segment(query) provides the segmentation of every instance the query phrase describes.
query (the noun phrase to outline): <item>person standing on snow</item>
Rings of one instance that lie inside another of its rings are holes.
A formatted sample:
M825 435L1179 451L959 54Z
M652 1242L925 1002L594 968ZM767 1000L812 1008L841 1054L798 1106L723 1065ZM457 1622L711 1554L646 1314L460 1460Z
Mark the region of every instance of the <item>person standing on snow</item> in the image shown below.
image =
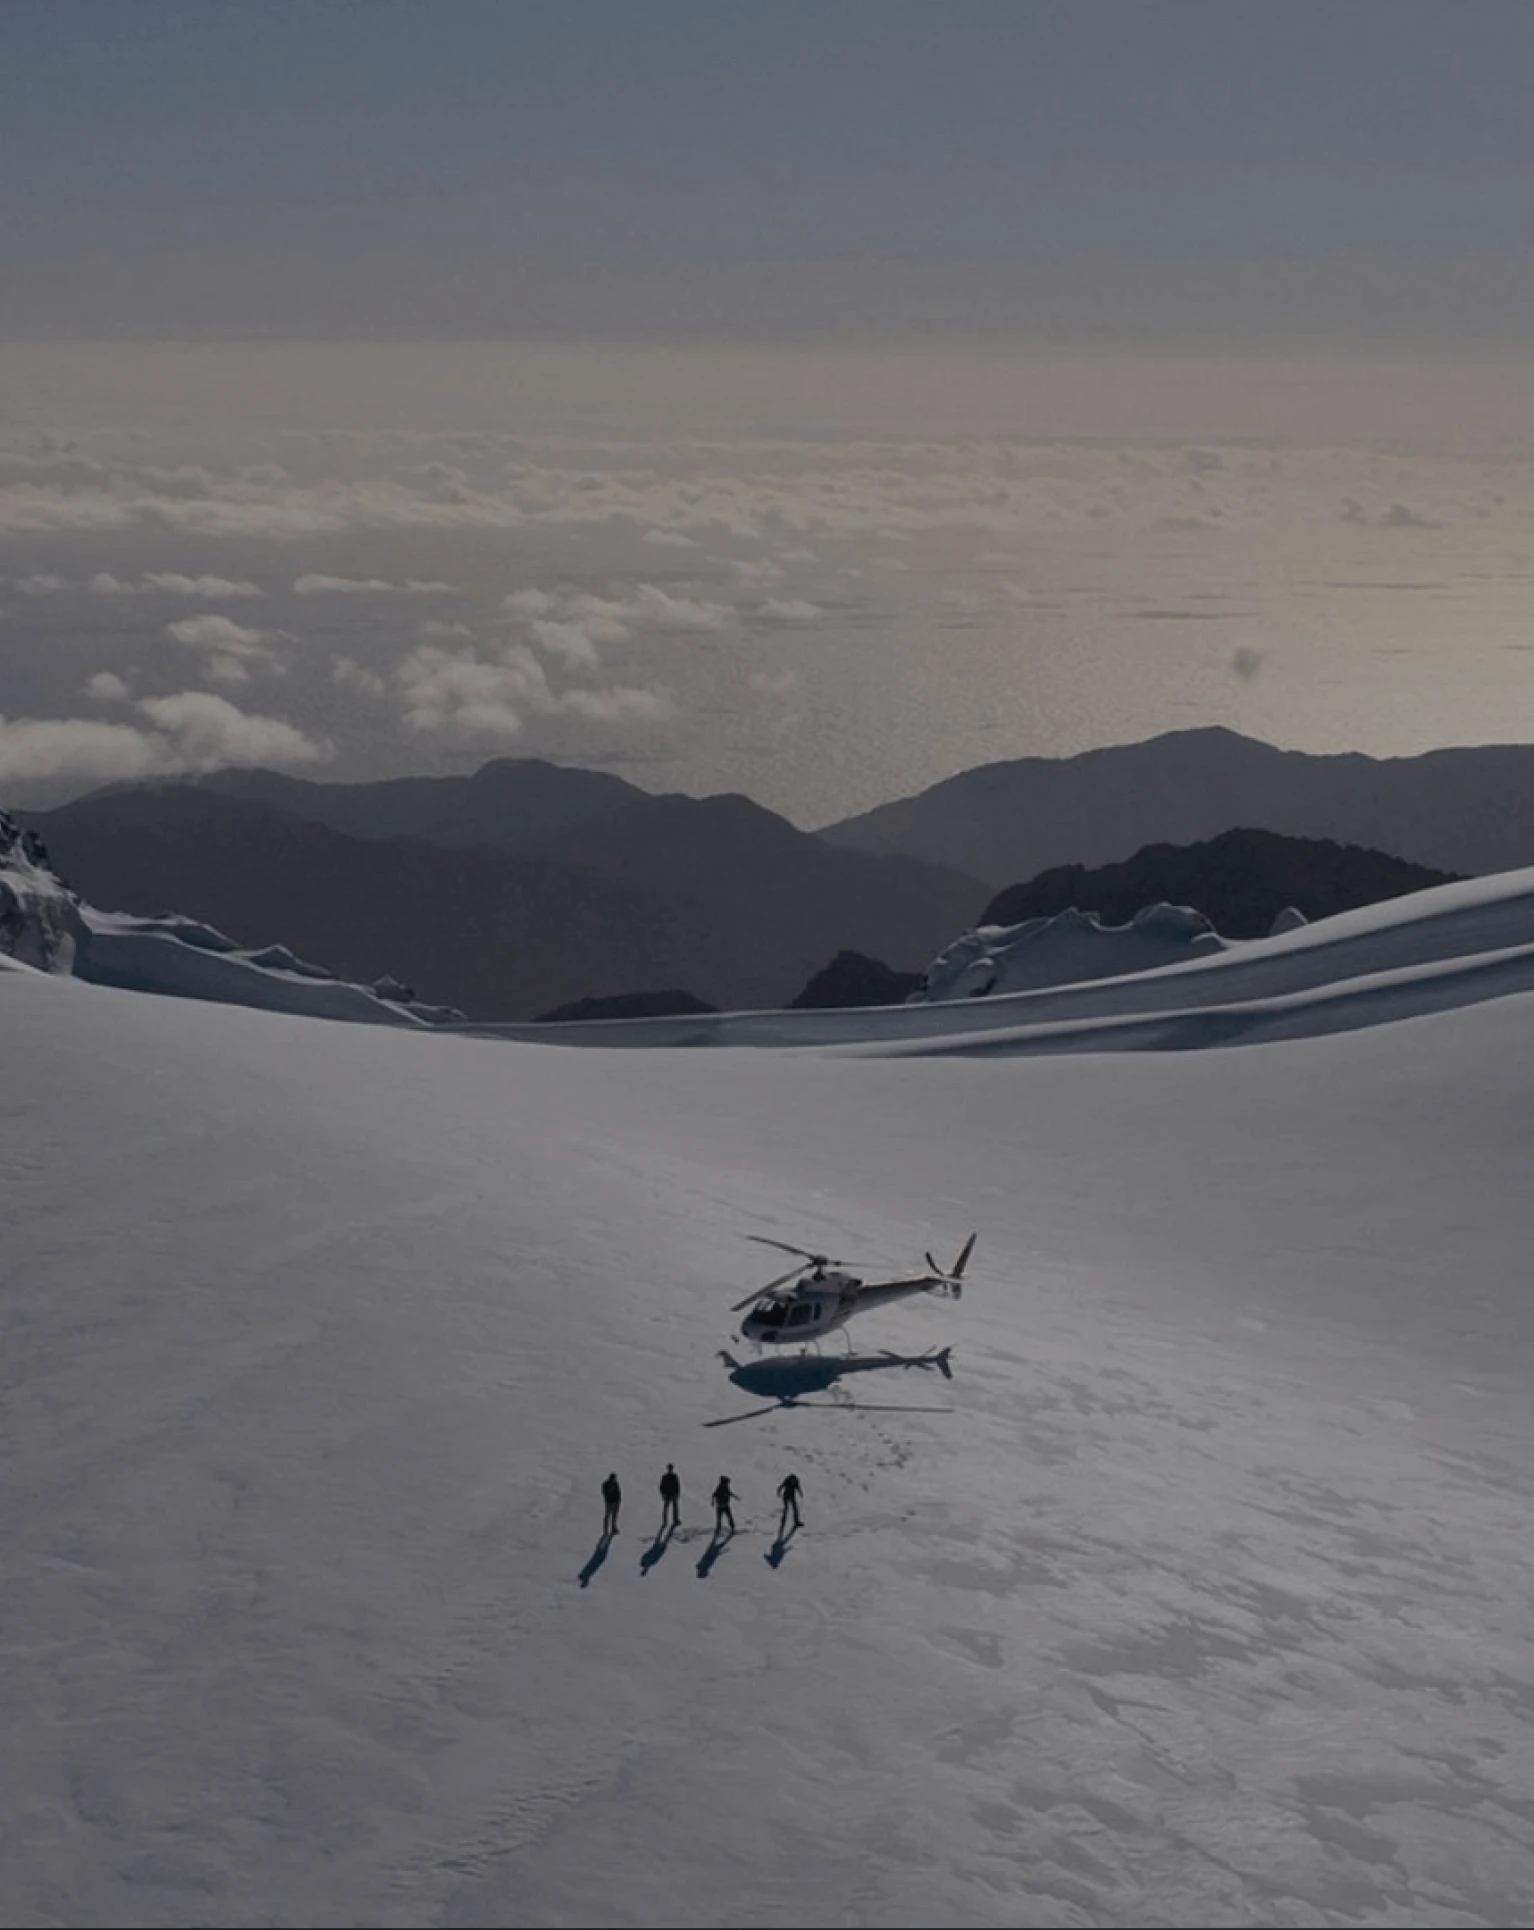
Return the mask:
M668 1463L659 1483L659 1490L663 1503L663 1513L660 1533L664 1534L668 1526L679 1528L679 1500L681 1489L680 1480L672 1464Z
M601 1492L604 1505L604 1512L602 1532L604 1538L619 1533L618 1516L622 1498L620 1485L615 1472L609 1474L602 1483Z
M782 1511L779 1527L779 1537L783 1534L791 1509L793 1518L792 1525L797 1531L802 1525L799 1504L799 1497L802 1491L802 1485L797 1474L791 1471L779 1485L777 1492L782 1502Z
M734 1496L729 1478L721 1476L713 1492L712 1499L716 1512L715 1536L722 1534L727 1521L730 1534L736 1533L732 1507Z

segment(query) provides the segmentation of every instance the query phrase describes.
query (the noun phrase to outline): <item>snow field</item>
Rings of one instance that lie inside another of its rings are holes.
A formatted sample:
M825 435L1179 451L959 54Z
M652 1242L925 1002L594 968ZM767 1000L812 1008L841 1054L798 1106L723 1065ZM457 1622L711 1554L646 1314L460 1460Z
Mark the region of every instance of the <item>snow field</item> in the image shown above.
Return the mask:
M1534 1921L1534 1546L1526 1170L1534 1001L1522 996L1255 1052L1078 1055L1016 1062L755 1052L565 1052L162 999L16 972L0 981L0 1177L6 1208L0 1546L10 1587L0 1670L0 1917L31 1923L1498 1923ZM763 1257L743 1232L806 1241L878 1269L952 1247L974 1225L981 1234L962 1303L914 1302L852 1323L858 1356L952 1344L955 1379L890 1366L769 1414L716 1360ZM737 1483L742 1533L706 1564L707 1538L679 1539L647 1564L665 1460L681 1470L689 1530L721 1471ZM807 1526L772 1563L777 1479L802 1471ZM623 1531L593 1569L603 1473L624 1479Z

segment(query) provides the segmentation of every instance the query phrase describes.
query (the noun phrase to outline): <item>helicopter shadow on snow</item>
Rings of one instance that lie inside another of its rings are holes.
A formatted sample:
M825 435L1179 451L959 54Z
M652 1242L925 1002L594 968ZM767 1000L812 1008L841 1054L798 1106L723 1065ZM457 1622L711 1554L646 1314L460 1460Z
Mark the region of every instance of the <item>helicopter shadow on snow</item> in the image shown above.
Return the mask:
M895 1404L854 1400L837 1385L853 1375L899 1369L935 1370L951 1380L950 1348L903 1357L887 1351L868 1355L827 1356L800 1354L742 1363L722 1349L719 1357L728 1369L730 1381L745 1392L765 1399L768 1405L705 1422L706 1427L718 1427L795 1407L833 1407L839 1410L944 1413L954 1411L946 1406ZM809 1397L830 1393L830 1400L816 1400Z

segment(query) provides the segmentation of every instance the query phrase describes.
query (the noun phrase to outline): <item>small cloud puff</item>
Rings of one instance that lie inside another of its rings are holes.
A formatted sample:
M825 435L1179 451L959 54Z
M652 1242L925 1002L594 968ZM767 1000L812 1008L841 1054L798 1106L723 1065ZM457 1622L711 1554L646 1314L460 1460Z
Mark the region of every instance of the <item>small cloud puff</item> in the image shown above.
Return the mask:
M553 689L543 664L528 645L511 644L492 660L471 651L452 652L435 645L421 645L404 659L396 672L407 728L417 732L441 732L468 738L512 739L520 735L528 715L574 714L609 723L631 719L655 721L670 715L670 700L661 692L626 687Z
M231 579L215 575L190 575L174 572L149 572L143 577L146 587L169 594L191 596L215 601L261 596L260 588L253 582L242 579Z
M823 614L821 607L804 599L780 599L773 598L765 601L754 613L758 620L782 624L797 624L815 621Z
M221 615L210 613L173 621L166 626L168 634L177 642L193 648L216 648L234 654L267 655L264 634L259 630L240 625Z
M204 614L174 621L166 626L167 634L175 641L187 647L208 651L207 674L222 682L239 683L248 682L252 665L274 672L281 668L262 631L235 623L231 619L215 613Z
M383 698L387 688L384 678L360 665L350 657L340 656L334 659L330 680L339 687L372 699Z
M210 770L233 764L287 764L324 760L333 755L333 747L323 740L314 740L280 718L244 713L224 698L207 692L185 691L170 696L141 700L137 708L165 734L180 768Z
M356 579L319 573L306 573L295 580L292 587L295 594L302 596L325 594L395 594L418 595L459 594L458 587L446 581L408 578L399 583L379 578Z
M502 608L507 615L525 624L530 642L572 668L589 673L599 667L601 647L628 642L635 629L716 632L736 619L733 607L672 595L653 585L641 584L628 596L616 598L569 592L551 593L533 587L514 592L503 598Z
M128 686L120 676L108 671L100 671L91 676L83 687L83 694L95 701L106 702L125 702L130 696Z
M1443 526L1441 522L1401 501L1393 501L1374 521L1376 527L1436 530ZM1338 514L1343 521L1361 525L1370 525L1371 518L1362 504L1355 498L1345 497Z
M207 692L189 691L142 701L136 706L150 726L85 719L0 719L0 780L13 782L63 778L109 781L221 768L231 764L296 764L323 760L333 755L332 745L310 738L282 719L243 713L225 699Z

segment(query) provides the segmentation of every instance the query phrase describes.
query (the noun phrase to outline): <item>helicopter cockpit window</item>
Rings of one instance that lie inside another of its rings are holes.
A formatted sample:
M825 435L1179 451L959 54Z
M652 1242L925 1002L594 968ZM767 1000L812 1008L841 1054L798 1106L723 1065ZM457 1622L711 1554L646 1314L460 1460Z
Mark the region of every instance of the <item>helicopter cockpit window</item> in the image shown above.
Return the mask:
M789 1316L789 1325L796 1326L806 1324L811 1320L814 1310L810 1305L801 1304L793 1307Z
M783 1302L771 1302L757 1308L755 1317L759 1324L768 1327L782 1327L789 1311Z

